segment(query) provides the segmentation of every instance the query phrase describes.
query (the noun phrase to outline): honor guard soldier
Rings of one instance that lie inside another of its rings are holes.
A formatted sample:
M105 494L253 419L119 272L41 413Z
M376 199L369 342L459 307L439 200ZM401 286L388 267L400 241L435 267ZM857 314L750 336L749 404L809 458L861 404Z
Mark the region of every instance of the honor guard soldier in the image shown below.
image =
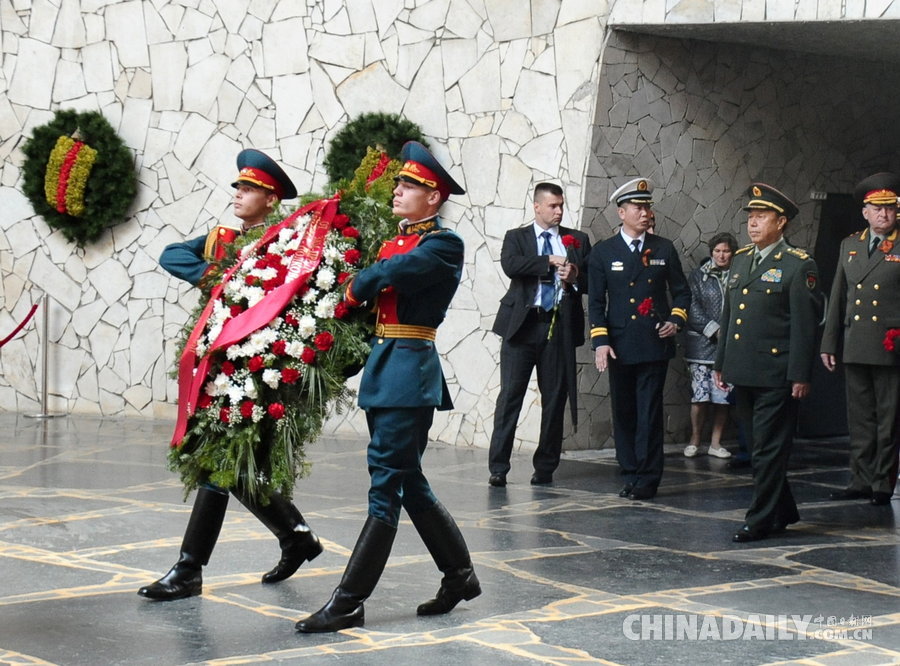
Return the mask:
M138 595L155 600L173 600L200 594L202 590L202 567L208 563L223 523L230 492L278 538L282 556L276 566L262 577L262 583L274 583L290 577L306 561L311 560L322 552L323 547L294 504L279 494L272 495L268 504L263 506L253 501L239 488L221 488L208 483L198 489L177 562L164 577L139 589ZM167 246L160 257L160 264L172 274L196 286L208 270L209 262L224 256L225 246L246 230L263 224L280 199L297 197L296 189L284 171L270 158L259 151L248 149L239 153L237 160L239 174L232 186L236 189L234 197L234 212L241 225L215 227L209 234L188 241Z
M173 275L197 286L209 268L210 262L220 260L226 255L226 247L242 234L265 223L266 217L272 212L279 201L292 199L297 196L296 188L281 167L264 153L254 149L245 149L238 154L237 163L239 173L232 185L235 190L233 201L234 216L241 222L216 225L208 234L187 241L168 245L163 251L160 258L160 265Z
M649 232L653 186L648 178L637 178L623 185L612 194L622 226L615 236L594 246L589 257L589 314L591 343L595 353L595 365L602 374L608 367L616 456L625 483L619 495L635 501L655 497L663 470L663 393L669 360L675 356L674 335L686 324L691 297L690 289L682 269L678 253L670 240Z
M868 226L842 241L821 347L821 357L826 369L834 371L838 353L844 363L850 440L850 482L848 487L831 494L831 500L866 499L877 506L889 503L896 482L897 446L897 406L900 399L900 352L887 350L883 343L889 330L900 327L900 241L897 228L898 194L900 190L900 176L892 173L879 173L866 178L856 186L855 195Z
M733 261L721 319L714 371L717 387L728 391L725 381L735 386L737 416L744 426L750 443L753 474L753 496L742 528L732 537L735 542L755 541L781 531L800 518L787 479L787 466L796 426L798 400L808 396L816 347L816 330L823 312L816 264L806 252L788 245L783 238L784 227L799 212L796 204L775 188L762 183L754 183L748 190L749 201L744 208L748 215L747 229L752 244L738 250Z
M393 213L402 219L398 235L383 244L376 263L361 270L346 286L345 301L352 306L367 304L376 310L375 335L359 387L358 404L365 411L370 437L367 453L370 481L368 515L338 587L324 607L295 625L300 633L331 632L364 625L364 601L371 595L387 563L403 507L443 575L436 597L417 606L417 615L447 614L461 601L471 599L482 593L464 538L451 515L435 496L420 466L435 411L453 408L434 342L438 328L458 287L463 269L464 247L461 236L443 227L437 211L450 194L465 194L463 190L422 144L408 141L402 149L403 164L394 190Z

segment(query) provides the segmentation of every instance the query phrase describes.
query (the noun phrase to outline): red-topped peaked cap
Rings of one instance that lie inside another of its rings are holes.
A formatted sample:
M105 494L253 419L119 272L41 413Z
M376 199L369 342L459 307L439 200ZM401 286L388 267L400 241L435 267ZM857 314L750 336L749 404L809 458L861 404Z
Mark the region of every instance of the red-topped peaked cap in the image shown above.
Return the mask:
M404 144L401 153L403 165L398 175L397 179L425 186L440 191L442 200L446 200L450 194L465 194L465 190L454 180L425 146L416 141L409 141Z
M254 149L244 149L237 155L237 166L240 172L231 187L237 187L239 183L246 183L269 190L275 193L280 200L292 199L297 196L296 188L288 176L277 163L261 151Z

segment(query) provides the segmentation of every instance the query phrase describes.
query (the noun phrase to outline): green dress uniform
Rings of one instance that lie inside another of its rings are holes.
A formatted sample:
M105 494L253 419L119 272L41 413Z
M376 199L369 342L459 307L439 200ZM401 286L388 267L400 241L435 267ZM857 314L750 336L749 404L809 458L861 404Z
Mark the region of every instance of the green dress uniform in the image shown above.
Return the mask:
M735 537L735 541L749 541L761 538L800 519L786 476L797 416L797 400L792 398L792 383L809 383L816 354L816 330L822 314L822 300L817 286L818 274L815 262L805 251L791 247L781 238L754 269L755 245L746 246L737 252L733 262L720 324L719 340L714 368L722 373L722 380L735 386L738 417L746 429L751 446L751 460L753 471L753 495L743 528ZM746 209L761 208L769 198L790 218L797 207L772 187L756 184L750 188L755 198Z
M816 347L816 330L821 314L821 301L817 287L817 266L804 251L788 246L782 239L767 257L752 270L753 245L741 249L735 256L723 311L715 367L722 372L723 380L735 386L738 417L745 426L751 443L752 466L754 473L754 495L745 522L751 532L764 534L800 520L787 480L786 473L796 424L797 402L791 396L793 382L810 382Z
M896 427L897 405L900 398L900 353L884 349L883 340L888 329L900 327L900 235L896 227L870 250L872 235L869 227L842 240L821 346L822 354L840 355L845 371L850 443L850 484L843 493L846 498L873 496L873 503L885 503L893 492L896 479L897 448ZM900 180L894 176L890 201L863 196L863 204L894 205ZM885 174L876 174L859 184L871 195L888 191L883 189L872 191Z

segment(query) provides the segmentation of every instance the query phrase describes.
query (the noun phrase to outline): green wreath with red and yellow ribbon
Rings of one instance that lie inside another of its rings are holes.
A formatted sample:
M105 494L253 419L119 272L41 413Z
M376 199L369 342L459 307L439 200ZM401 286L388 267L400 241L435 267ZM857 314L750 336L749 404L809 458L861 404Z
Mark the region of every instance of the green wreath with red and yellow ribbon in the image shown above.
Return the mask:
M25 155L23 190L37 213L43 217L51 228L60 229L68 240L82 246L98 239L107 228L123 220L136 192L136 181L133 156L104 117L99 112L82 112L65 110L57 112L51 122L35 129L32 136L22 148Z

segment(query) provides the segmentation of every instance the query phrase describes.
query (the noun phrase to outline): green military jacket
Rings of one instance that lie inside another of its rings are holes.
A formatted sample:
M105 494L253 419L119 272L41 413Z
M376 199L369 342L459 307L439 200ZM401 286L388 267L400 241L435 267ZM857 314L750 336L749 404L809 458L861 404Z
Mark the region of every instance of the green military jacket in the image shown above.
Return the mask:
M869 257L870 232L868 228L849 237L842 242L830 299L821 348L822 353L837 354L842 350L842 362L873 365L900 366L900 353L886 351L883 342L887 329L900 327L900 236L896 228Z
M733 261L722 314L714 368L722 372L724 381L738 386L759 387L783 387L795 382L809 382L816 353L816 329L822 318L823 304L818 285L818 274L815 262L805 251L789 246L782 238L755 269L751 270L754 246L750 245L738 250Z

